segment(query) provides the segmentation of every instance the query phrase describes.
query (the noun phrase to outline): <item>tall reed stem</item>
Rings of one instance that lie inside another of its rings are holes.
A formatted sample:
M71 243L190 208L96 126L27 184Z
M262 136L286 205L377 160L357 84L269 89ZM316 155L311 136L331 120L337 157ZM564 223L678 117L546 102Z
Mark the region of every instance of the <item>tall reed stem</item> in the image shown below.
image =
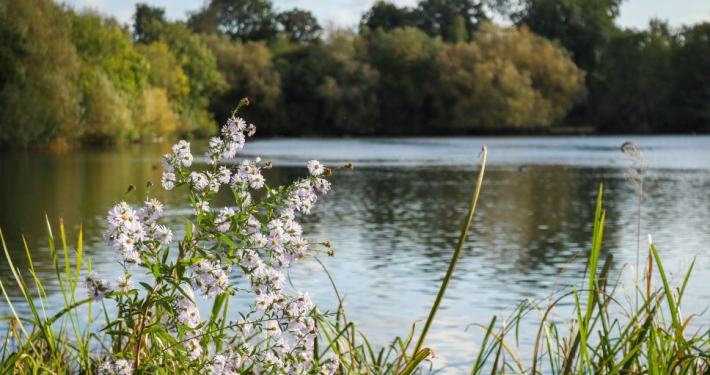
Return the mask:
M472 222L483 181L487 157L487 146L483 146L481 153L482 155L481 169L480 169L477 181L476 186L470 206L467 220L461 231L458 242L448 269L426 322L413 352L413 358L421 350L427 334L442 301L446 290L451 279L457 263L460 258L465 241Z

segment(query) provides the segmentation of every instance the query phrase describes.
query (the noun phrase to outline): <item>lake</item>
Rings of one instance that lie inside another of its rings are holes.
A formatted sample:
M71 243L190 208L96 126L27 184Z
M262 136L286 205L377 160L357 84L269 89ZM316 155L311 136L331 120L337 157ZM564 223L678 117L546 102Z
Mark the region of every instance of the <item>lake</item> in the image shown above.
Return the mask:
M469 371L483 332L472 324L488 324L495 314L507 318L524 299L538 300L581 284L590 243L598 185L603 181L606 222L602 252L616 254L615 274L627 279L637 262L638 197L636 185L629 179L630 159L619 149L626 140L634 141L643 153L646 167L641 215L641 258L647 256L647 233L652 235L675 285L680 285L688 265L697 260L682 306L685 318L696 312L692 327L707 329L709 325L710 283L710 136L637 136L623 137L563 137L324 139L281 139L248 141L242 155L272 160L276 167L264 175L271 186L278 186L307 173L306 162L314 158L331 167L352 161L356 169L339 171L331 178L333 190L321 198L310 216L300 218L305 234L316 240L330 240L337 255L322 258L345 301L346 314L374 344L383 345L398 335L405 335L415 321L423 325L445 273L471 200L484 145L488 146L488 163L478 209L461 259L426 344L437 351L434 367L450 374ZM26 238L35 261L35 270L48 282L50 292L56 292L46 238L45 214L58 232L58 218L63 218L70 240L75 241L79 226L83 226L85 253L92 258L93 269L112 280L119 274L114 251L103 244L107 210L120 200L130 183L140 188L126 199L135 206L142 199L146 180L157 182L152 194L167 206L164 222L176 230L183 226L182 215L189 211L184 189L166 192L160 188L160 156L170 151L170 143L132 145L110 150L81 150L61 154L39 153L0 154L0 226L16 265L27 271L21 234ZM290 269L291 282L300 290L308 291L322 310L338 308L329 280L316 261L307 258ZM522 332L522 349L534 340L536 326L531 321L529 332ZM201 155L206 142L193 142L193 154ZM0 262L0 276L10 276L4 256ZM0 316L9 313L5 301L1 301ZM56 307L61 306L60 295L54 294ZM19 298L18 290L10 288L13 299Z

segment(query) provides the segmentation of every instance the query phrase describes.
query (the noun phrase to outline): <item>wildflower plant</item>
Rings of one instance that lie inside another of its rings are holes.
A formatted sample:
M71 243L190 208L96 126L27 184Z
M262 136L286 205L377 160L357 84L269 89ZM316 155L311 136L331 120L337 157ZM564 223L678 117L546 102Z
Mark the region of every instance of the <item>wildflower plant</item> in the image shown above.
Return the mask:
M288 186L270 188L260 171L273 167L271 163L256 159L233 160L256 128L235 115L238 109L249 101L243 100L223 127L220 136L211 138L204 156L209 169L201 171L192 169L194 159L190 144L183 140L174 145L171 153L163 157L162 187L168 190L186 188L195 214L187 220L184 239L174 241L171 229L159 223L164 211L163 203L149 197L142 207L135 209L125 202L117 203L108 213L108 227L104 239L118 257L124 272L113 284L92 271L84 281L92 301L114 300L118 308L116 319L107 319L105 353L97 367L98 374L129 374L134 372L230 374L241 373L282 374L333 373L337 367L337 360L327 360L320 364L314 349L317 334L316 309L308 294L287 289L285 272L292 263L315 251L328 251L328 242L312 243L296 220L297 214L309 214L321 194L326 194L332 185L325 179L333 172L315 160L308 163L309 175ZM209 204L220 189L230 189L235 200L230 206L218 208ZM238 316L229 313L230 297L245 293L253 301L247 306L239 306ZM212 309L204 317L198 307L198 298L212 302ZM258 201L251 193L261 189L266 191Z

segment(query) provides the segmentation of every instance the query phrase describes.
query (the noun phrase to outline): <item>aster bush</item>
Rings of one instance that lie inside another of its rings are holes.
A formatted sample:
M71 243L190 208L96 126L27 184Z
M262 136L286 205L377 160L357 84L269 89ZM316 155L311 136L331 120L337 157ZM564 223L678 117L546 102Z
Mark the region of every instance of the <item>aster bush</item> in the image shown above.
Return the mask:
M59 369L97 374L171 373L229 374L246 373L271 374L333 374L339 366L338 356L320 356L315 346L318 334L317 321L325 315L318 311L308 295L287 286L285 273L291 264L315 252L332 253L328 242L313 242L305 236L295 217L309 213L321 194L329 192L330 184L326 179L333 171L314 160L308 163L308 174L289 185L272 189L266 182L260 171L273 167L271 163L255 159L233 160L257 129L236 116L238 109L249 101L243 100L223 127L219 136L212 138L204 155L208 167L204 170L195 170L189 142L179 141L163 159L162 187L168 190L185 189L195 211L185 217L185 236L178 240L171 229L160 223L164 210L162 202L148 196L142 206L134 208L123 200L108 211L104 241L114 252L123 272L113 283L91 269L81 270L81 243L75 270L66 262L66 275L62 274L56 250L51 248L67 307L52 317L42 317L33 306L36 319L25 321L40 328L39 333L25 331L22 319L15 313L6 345L18 349L13 353L3 352L1 358L8 361L0 370ZM234 199L227 207L213 207L209 205L220 189L229 189ZM93 322L91 304L101 303L104 323ZM238 294L251 303L229 312L230 301ZM74 334L63 335L52 331L58 324L62 327L72 325ZM35 358L24 355L46 344L48 355L43 360L41 351L35 350ZM79 307L88 308L88 329L77 311ZM28 300L33 300L25 284L21 283ZM85 299L76 298L83 288L87 294ZM100 325L99 332L90 330Z
M323 361L316 355L314 346L318 332L316 322L319 315L308 294L286 288L285 272L292 263L315 251L329 252L328 243L312 243L296 220L297 215L310 213L320 194L326 194L331 186L325 178L333 172L315 160L308 163L309 175L287 186L270 188L260 172L273 166L259 159L234 161L246 138L253 135L256 128L235 115L238 109L222 128L220 136L211 138L204 156L208 170L193 170L193 155L189 143L183 140L174 145L171 153L163 157L162 187L168 190L185 188L194 209L193 215L186 218L186 235L176 242L171 229L159 223L165 209L159 200L148 198L142 207L134 208L125 202L118 203L108 211L105 243L114 250L124 272L113 285L93 271L85 277L85 286L92 301L114 301L117 307L116 318L108 318L97 367L98 374L174 373L234 374L238 373L289 374L334 373L338 366L337 356ZM211 200L220 189L230 189L235 200L227 207L210 207ZM230 297L245 293L252 302L247 306L239 306L238 314L229 313ZM210 300L212 308L204 317L198 306L198 299ZM252 192L264 189L263 198L255 199Z

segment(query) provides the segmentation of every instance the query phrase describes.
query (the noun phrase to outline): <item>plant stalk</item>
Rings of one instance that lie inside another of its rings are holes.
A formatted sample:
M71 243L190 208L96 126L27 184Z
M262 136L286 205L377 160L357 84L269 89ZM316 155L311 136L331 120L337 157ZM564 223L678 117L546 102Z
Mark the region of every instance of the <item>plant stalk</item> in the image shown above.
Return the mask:
M417 355L422 347L429 329L432 323L442 301L446 290L451 279L457 263L460 258L465 241L472 222L483 181L487 157L487 146L483 146L481 153L482 157L481 168L479 172L475 189L469 210L467 220L461 231L458 242L446 274L431 310L412 355L413 357Z

